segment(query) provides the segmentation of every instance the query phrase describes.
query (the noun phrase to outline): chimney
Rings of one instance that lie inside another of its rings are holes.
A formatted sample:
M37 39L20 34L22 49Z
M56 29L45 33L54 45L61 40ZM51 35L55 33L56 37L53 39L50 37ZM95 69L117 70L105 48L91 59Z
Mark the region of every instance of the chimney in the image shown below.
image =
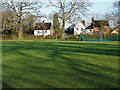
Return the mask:
M92 16L92 24L94 24L94 18Z
M43 20L43 24L45 24L45 20Z
M84 26L85 25L85 21L83 21Z

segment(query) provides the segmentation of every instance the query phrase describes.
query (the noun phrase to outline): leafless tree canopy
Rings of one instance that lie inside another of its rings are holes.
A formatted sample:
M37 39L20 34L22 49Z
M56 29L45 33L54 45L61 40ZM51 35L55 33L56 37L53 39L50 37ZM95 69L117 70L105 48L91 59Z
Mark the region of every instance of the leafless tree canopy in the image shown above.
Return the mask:
M92 5L92 3L91 3L87 0L70 0L72 1L64 0L60 0L53 2L49 0L50 5L56 7L58 9L59 17L63 19L65 19L65 21L71 22L74 18L75 20L75 16L79 18L81 18L81 15L86 15L87 10L88 12L88 7Z
M119 4L117 0L116 2L113 3L113 7L108 9L107 14L106 12L105 18L111 22L112 24L113 22L113 26L116 27L118 23L119 24L118 20L119 14L118 10L119 12L119 8L120 6L117 4Z
M54 6L58 11L59 17L60 17L62 21L62 25L63 35L62 35L64 38L64 32L65 24L66 20L68 22L72 22L75 18L76 16L78 19L81 18L81 15L85 15L88 10L88 7L92 5L92 3L91 3L87 0L70 0L72 1L64 0L58 0L54 2L53 2L49 0L49 2L50 6Z
M17 20L18 24L19 22L18 36L19 39L22 39L23 27L22 28L23 23L25 20L25 15L30 15L30 14L38 16L36 17L41 17L40 9L42 6L41 2L38 0L33 1L33 0L29 2L15 2L15 0L10 0L12 1L4 2L3 1L3 6L2 4L3 8L8 8L14 12L15 14L14 18L11 20Z

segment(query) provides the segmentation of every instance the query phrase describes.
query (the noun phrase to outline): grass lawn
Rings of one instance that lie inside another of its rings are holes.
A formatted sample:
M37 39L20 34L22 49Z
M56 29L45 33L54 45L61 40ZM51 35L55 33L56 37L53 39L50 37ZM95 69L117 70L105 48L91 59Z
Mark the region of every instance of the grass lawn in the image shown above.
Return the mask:
M91 42L71 41L28 41L22 40L24 41L3 41L2 44L2 64L3 68L2 74L3 88L11 87L14 88L66 88L103 88L107 87L108 88L113 88L111 87L117 88L118 86L118 42L112 41L114 42Z

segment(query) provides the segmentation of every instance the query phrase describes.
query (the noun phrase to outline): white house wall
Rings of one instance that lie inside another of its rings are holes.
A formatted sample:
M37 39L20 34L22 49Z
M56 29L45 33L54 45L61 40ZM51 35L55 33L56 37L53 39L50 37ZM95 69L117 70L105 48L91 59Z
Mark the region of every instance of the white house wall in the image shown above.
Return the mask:
M74 30L74 34L82 34L84 30L85 29L85 25L80 21L75 25ZM82 30L83 28L83 31Z
M45 36L50 35L50 30L34 30L34 35L36 36L41 35Z
M93 35L94 30L92 29L86 29L85 32L85 34Z

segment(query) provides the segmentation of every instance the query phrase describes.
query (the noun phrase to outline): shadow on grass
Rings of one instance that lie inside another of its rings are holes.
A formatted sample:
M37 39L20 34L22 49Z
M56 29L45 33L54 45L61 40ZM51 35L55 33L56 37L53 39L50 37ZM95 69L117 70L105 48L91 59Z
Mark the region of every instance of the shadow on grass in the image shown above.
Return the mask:
M57 88L64 87L72 87L76 88L87 87L100 87L98 88L105 87L117 87L117 77L110 76L113 74L111 73L117 74L117 70L112 68L109 66L101 66L92 64L88 61L85 60L88 58L84 58L86 59L82 60L79 55L78 62L76 58L75 57L75 61L73 58L69 58L62 56L64 55L68 56L73 54L65 54L61 52L67 51L66 52L81 53L96 54L103 55L107 55L118 56L117 47L117 45L106 44L90 43L86 43L66 42L35 42L31 41L33 42L19 42L14 43L12 42L8 44L3 45L3 57L11 54L16 55L21 55L16 58L12 58L14 59L9 62L10 63L3 61L3 81L7 79L11 79L14 77L8 77L6 76L8 72L17 73L22 72L28 75L29 76L25 78L21 78L21 80L26 83L21 84L21 87L25 87L24 84L29 82L33 83L33 87L45 87L50 88L59 87ZM3 87L9 87L9 83L3 83ZM33 53L29 52L29 50L31 50L35 52L36 53ZM112 74L105 74L105 72L109 72ZM99 48L99 46L103 47L103 49ZM31 85L27 86L26 87L31 87ZM21 52L23 51L28 51L28 52ZM114 48L115 49L110 49L110 48ZM17 83L16 86L17 88Z

